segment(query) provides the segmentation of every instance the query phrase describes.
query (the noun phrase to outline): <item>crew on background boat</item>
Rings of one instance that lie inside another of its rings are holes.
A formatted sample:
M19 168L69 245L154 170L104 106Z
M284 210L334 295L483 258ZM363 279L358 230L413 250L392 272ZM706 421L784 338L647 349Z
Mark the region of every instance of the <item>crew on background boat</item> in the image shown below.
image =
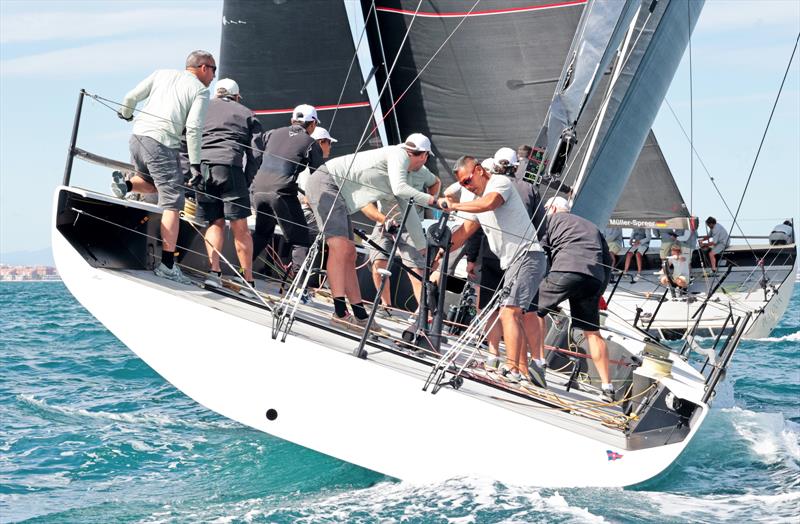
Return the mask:
M254 286L252 270L253 256L253 243L247 220L251 213L249 187L261 163L262 153L259 147L262 127L252 111L240 103L241 97L238 84L234 80L225 78L218 81L215 87L215 96L209 103L203 129L201 161L209 166L210 176L197 193L197 209L196 218L209 224L205 234L206 247L210 263L210 270L205 281L206 286L221 287L221 270L219 253L223 250L225 220L229 220L235 248L245 279ZM249 288L242 288L242 293L250 293Z
M118 115L122 119L134 122L132 135L129 142L132 163L137 173L128 181L118 170L113 173L111 188L115 195L122 199L129 190L141 193L158 193L158 204L163 210L160 226L162 245L161 261L154 271L156 275L184 284L192 283L174 262L180 219L179 213L184 207L183 175L180 167L179 150L182 134L185 128L192 174L192 184L199 184L207 175L201 165L202 130L209 100L208 87L215 76L216 64L213 56L206 51L196 50L187 57L185 70L157 70L124 96ZM132 115L137 104L144 99L148 99L134 120Z
M630 239L630 248L627 252L623 271L623 276L627 275L631 261L634 255L636 256L637 272L631 279L632 284L636 282L641 278L641 273L643 266L643 257L646 253L649 247L650 237L650 233L648 229L644 228L633 228Z
M654 229L653 231L657 234L661 243L659 252L659 256L662 261L666 260L671 254L671 245L676 242L679 235L680 234L678 230L672 229L664 230Z
M455 175L459 183L478 198L471 201L452 202L446 198L441 199L441 205L461 212L466 221L453 233L451 251L459 248L479 228L483 229L490 247L500 260L500 266L505 272L507 294L500 306L500 317L506 349L506 362L500 374L513 383L530 380L539 387L546 387L543 355L534 353L540 349L539 333L527 329L529 324L524 322L524 315L531 312L534 307L538 287L546 271L546 258L536 236L527 211L514 185L508 177L490 173L472 156L463 156L455 162ZM528 362L526 346L531 348L533 360ZM531 323L532 328L538 330L538 323Z
M399 238L396 253L400 255L402 262L422 277L426 261L425 249L420 250L410 245L408 231L396 232L402 212L401 207L396 198L386 196L375 203L371 203L361 209L364 215L375 223L371 239L385 251L390 253L394 240L394 236L399 234ZM408 173L408 182L413 188L438 197L441 185L439 178L423 165L419 170ZM379 288L382 277L380 271L388 268L388 257L381 251L370 247L370 258L372 265L372 274L375 287ZM392 303L390 286L384 286L381 297L381 303L377 313L384 318L392 318L390 310ZM415 298L419 302L423 284L418 279L410 278ZM420 222L424 219L423 209L418 206L412 211L419 215Z
M612 261L611 265L612 269L616 267L617 261L617 257L622 250L623 240L622 228L605 228L604 235Z
M670 255L664 262L669 265L670 272L669 276L662 270L662 274L660 278L661 285L666 286L670 286L672 281L676 286L684 289L688 288L690 277L690 263L688 257L684 255L680 243L673 242L670 247Z
M311 136L319 122L316 110L313 106L302 104L294 108L290 121L290 125L265 132L262 141L263 156L262 161L251 187L253 205L257 213L253 242L253 252L256 257L271 243L276 224L280 224L283 236L283 240L278 255L282 261L291 256L293 246L309 247L311 241L301 205L298 199L297 177L306 167L313 173L323 162L323 152L319 143ZM288 278L289 274L283 274L282 278Z
M707 229L707 235L700 238L700 246L704 254L708 256L712 272L717 272L717 258L729 245L729 235L725 228L718 223L714 217L709 216L705 222Z
M403 209L409 199L419 205L435 206L436 198L426 192L417 190L409 184L409 173L421 170L431 153L430 140L422 134L414 133L409 136L403 144L350 154L330 160L310 175L306 188L306 195L317 220L318 225L325 235L328 248L327 277L334 300L335 310L330 323L360 332L367 323L368 315L363 305L355 268L356 254L350 216L369 204L387 196L394 195ZM410 213L406 223L410 244L417 249L425 248L425 236L417 213ZM347 312L345 297L349 300L353 315Z
M610 265L611 259L606 242L597 227L588 220L570 213L567 201L561 197L553 197L547 200L545 207L548 215L545 225L545 234L543 245L550 257L550 271L540 286L538 316L543 317L550 313L560 315L559 304L568 299L573 328L583 329L592 359L601 380L601 398L609 402L614 400L615 390L610 378L607 346L599 331L599 302L607 286L611 274Z
M794 243L794 234L793 225L791 220L787 220L775 226L769 236L770 245L784 245Z

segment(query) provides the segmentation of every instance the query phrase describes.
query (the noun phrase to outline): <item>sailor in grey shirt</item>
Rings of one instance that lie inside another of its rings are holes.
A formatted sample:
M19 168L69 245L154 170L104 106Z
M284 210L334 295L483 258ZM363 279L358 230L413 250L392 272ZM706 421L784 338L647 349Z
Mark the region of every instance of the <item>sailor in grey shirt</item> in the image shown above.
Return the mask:
M700 239L700 247L707 254L710 264L712 272L716 272L717 268L717 259L721 254L729 245L729 233L718 223L714 217L708 217L705 222L709 233Z
M209 98L208 87L215 76L216 64L212 55L204 51L194 51L187 58L185 71L159 70L147 77L125 96L118 114L120 118L130 121L137 103L147 99L143 109L136 117L130 142L131 157L136 173L130 180L124 180L122 173L115 171L112 175L112 192L121 199L127 192L150 193L158 192L158 204L163 210L161 221L162 253L161 263L155 270L156 275L186 284L191 283L174 263L174 255L179 229L179 213L184 207L183 175L180 168L179 149L182 133L185 127L187 133L188 153L194 180L203 178L200 166L201 136Z

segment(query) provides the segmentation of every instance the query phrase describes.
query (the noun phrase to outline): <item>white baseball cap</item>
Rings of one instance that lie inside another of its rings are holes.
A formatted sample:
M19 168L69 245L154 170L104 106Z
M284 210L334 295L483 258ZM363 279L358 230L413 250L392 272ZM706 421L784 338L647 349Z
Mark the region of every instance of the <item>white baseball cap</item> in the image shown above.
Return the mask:
M507 147L503 147L498 149L493 158L494 163L501 164L504 160L509 165L518 166L519 164L517 153L512 149Z
M545 208L549 213L551 208L554 207L558 210L559 209L570 211L571 207L568 201L564 198L559 196L555 196L548 199L545 204Z
M308 122L315 121L318 123L320 123L315 107L307 104L302 104L295 107L292 114L292 120L304 122Z
M420 152L428 152L432 156L430 140L424 135L420 133L413 133L407 137L404 143L399 146L409 151Z
M228 78L224 78L217 81L215 88L216 90L223 89L230 95L240 95L240 91L239 86L237 82L233 80Z
M310 136L315 140L327 139L334 143L339 141L332 137L327 130L327 129L317 126Z
M482 168L490 173L494 173L495 171L495 162L494 158L490 157L483 160L480 164Z

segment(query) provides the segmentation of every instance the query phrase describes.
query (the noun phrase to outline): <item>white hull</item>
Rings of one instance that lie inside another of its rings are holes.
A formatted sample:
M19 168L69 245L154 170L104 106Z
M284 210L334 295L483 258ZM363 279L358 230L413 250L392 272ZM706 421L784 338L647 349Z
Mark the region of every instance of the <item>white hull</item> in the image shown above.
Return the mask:
M698 399L703 393L699 375L677 358L676 368L681 368L670 388L699 405L688 436L679 443L627 450L619 446L625 442L620 431L582 432L571 427L566 414L551 415L546 409L512 401L502 405L478 390L483 386L466 381L460 391L444 388L434 395L421 389L430 367L386 353L377 352L364 361L351 355L355 342L297 322L284 344L271 338L271 319L265 311L188 286L175 286L141 276L145 273L92 268L55 227L52 240L54 259L67 288L103 324L167 381L207 408L243 424L349 462L407 481L425 482L463 476L486 477L507 483L554 487L571 486L624 486L641 483L663 472L686 447L706 416L707 406ZM619 452L623 458L609 461L607 451ZM268 421L265 413L276 409L277 419ZM227 311L213 307L214 301L225 304Z

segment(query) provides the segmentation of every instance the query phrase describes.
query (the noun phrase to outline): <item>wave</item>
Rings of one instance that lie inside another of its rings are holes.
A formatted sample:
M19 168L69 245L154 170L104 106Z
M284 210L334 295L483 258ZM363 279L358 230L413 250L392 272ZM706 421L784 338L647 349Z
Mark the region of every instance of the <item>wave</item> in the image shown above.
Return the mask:
M90 411L84 408L76 408L65 406L54 406L29 394L19 394L16 398L21 402L30 406L37 410L62 416L88 418L106 421L111 421L140 426L179 427L204 430L213 429L238 429L243 427L237 423L232 421L206 422L198 420L184 420L159 413L116 413L104 411Z
M754 341L767 342L773 342L796 341L800 341L800 331L792 333L779 337L768 337L753 339Z
M800 492L763 495L759 494L713 495L694 496L659 492L647 492L642 494L651 500L654 506L659 508L662 517L673 517L681 521L701 521L732 522L765 521L773 523L793 523L800 508Z
M731 421L737 433L748 442L752 452L768 465L782 463L794 471L800 471L800 424L786 420L782 413L758 413L741 408L735 407L723 411L731 415Z

